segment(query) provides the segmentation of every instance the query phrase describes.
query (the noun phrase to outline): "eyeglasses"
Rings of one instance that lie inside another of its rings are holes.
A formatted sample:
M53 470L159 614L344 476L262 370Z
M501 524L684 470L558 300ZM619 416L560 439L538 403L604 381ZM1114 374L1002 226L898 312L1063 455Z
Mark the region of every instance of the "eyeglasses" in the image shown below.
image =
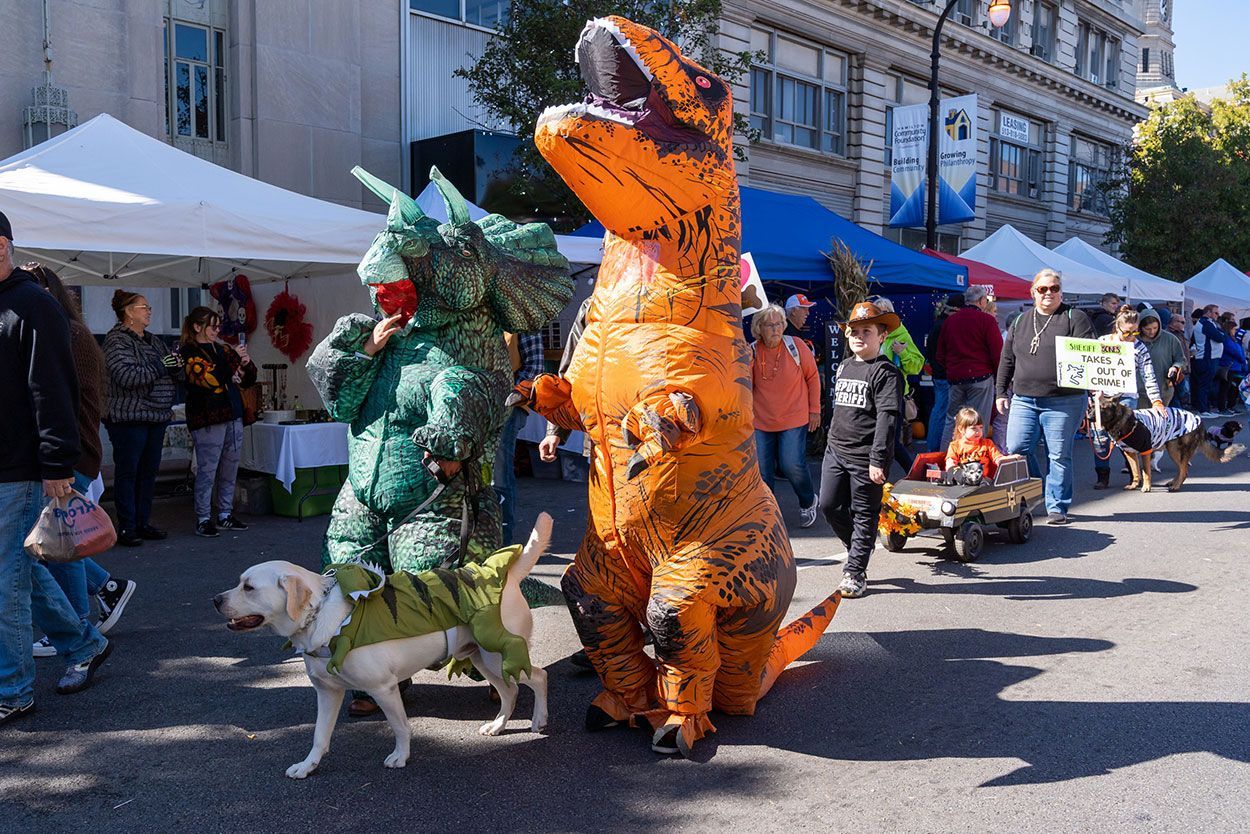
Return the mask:
M144 304L140 305L139 303L134 305L130 305L136 309L143 310L151 311L153 309L148 305Z
M1135 337L1139 335L1139 330L1121 330L1120 335L1124 337Z
M1059 294L1062 292L1061 287L1057 285L1051 286L1037 286L1033 288L1033 291L1040 294Z

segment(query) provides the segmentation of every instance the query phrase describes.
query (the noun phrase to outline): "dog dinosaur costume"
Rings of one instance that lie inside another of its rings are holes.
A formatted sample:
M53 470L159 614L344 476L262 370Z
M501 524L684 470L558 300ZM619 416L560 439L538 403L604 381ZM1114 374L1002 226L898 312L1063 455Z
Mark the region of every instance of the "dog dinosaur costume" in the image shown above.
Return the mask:
M566 259L558 252L551 229L539 223L520 226L496 214L471 222L465 200L435 168L430 174L445 200L449 221L442 225L424 214L413 199L357 168L352 173L390 205L387 222L357 269L382 315L403 314L407 323L372 357L362 351L376 324L368 315L352 314L339 319L330 335L315 349L306 366L332 418L349 424L349 475L333 507L323 555L326 565L362 559L391 569L418 573L455 560L480 561L500 547L500 510L489 478L513 376L502 332L533 332L550 320L569 302L573 287ZM423 464L428 459L463 462L460 472L442 487ZM528 577L523 588L532 604L541 583ZM462 552L462 533L470 532Z
M538 149L609 232L584 334L565 378L544 375L518 389L517 398L563 428L585 430L593 441L589 529L562 583L581 640L605 687L586 715L589 730L645 715L655 728L654 749L686 752L712 726L709 709L749 715L784 666L816 642L836 610L837 594L777 634L797 582L792 551L775 499L759 477L753 435L749 358L741 326L739 200L732 153L732 100L727 84L688 59L658 33L617 16L588 22L574 53L591 92L585 103L549 109L537 122ZM656 661L643 652L643 621L655 640Z

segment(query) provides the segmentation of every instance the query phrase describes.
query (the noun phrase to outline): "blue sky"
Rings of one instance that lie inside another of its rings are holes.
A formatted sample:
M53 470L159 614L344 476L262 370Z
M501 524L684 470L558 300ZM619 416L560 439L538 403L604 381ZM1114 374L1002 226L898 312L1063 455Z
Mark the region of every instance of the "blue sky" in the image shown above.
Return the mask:
M1192 89L1221 85L1244 72L1250 73L1250 7L1248 0L1174 0L1174 27L1176 79L1179 86Z

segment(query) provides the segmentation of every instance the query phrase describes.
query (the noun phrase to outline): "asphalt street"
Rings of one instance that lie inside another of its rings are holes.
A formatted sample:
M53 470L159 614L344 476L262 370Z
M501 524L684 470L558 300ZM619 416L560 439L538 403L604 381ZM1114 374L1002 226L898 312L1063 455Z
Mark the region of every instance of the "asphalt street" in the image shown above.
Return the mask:
M584 732L581 721L598 683L567 660L579 646L564 608L538 610L532 655L551 672L551 724L546 736L527 732L532 699L526 689L505 736L482 738L476 728L495 714L484 685L422 673L406 699L415 744L406 770L382 768L392 743L385 722L342 720L318 772L301 783L284 777L285 767L303 758L311 741L314 699L299 662L268 632L239 635L228 631L209 601L250 564L278 557L316 568L325 519L252 518L252 530L211 540L195 538L188 498L161 499L155 520L172 531L170 541L114 551L100 560L115 574L137 580L140 589L112 636L117 647L92 689L74 696L56 696L57 658L38 660L37 714L0 730L0 830L7 832L108 831L613 831L617 830L935 832L1230 832L1250 829L1250 651L1246 625L1250 564L1250 458L1219 466L1199 458L1182 493L1095 492L1088 445L1078 445L1078 499L1069 528L1038 527L1024 546L992 538L980 563L964 565L942 559L938 541L913 543L900 554L876 551L866 598L846 601L816 649L786 673L751 718L712 716L720 732L700 743L693 761L656 756L642 731ZM585 524L585 485L520 479L521 525L543 508L556 517L556 543L536 572L553 582L569 561ZM792 530L801 574L792 613L798 615L830 592L840 577L842 550L823 521L810 530ZM789 524L797 522L797 503L784 480L778 489Z

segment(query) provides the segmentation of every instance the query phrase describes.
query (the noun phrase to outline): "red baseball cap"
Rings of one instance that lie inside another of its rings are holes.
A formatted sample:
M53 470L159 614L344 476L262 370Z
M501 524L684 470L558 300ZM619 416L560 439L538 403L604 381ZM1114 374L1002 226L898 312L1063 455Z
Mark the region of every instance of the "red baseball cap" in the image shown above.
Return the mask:
M787 311L796 307L807 308L816 306L815 302L811 302L805 294L795 294L787 298L784 306Z

